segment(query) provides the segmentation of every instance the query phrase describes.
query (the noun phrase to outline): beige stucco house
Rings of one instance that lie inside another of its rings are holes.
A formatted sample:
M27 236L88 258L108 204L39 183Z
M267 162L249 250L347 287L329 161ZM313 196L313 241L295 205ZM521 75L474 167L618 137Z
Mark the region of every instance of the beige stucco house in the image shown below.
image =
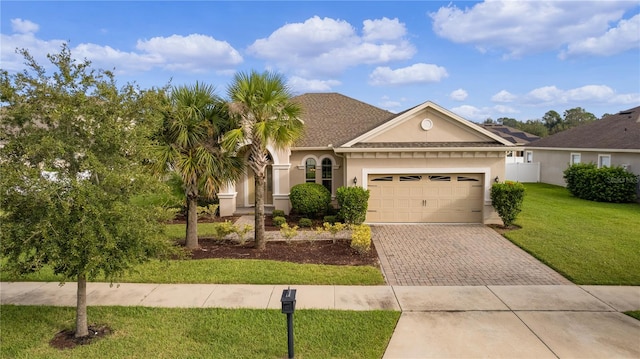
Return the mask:
M530 143L525 150L525 156L528 160L540 163L540 182L564 186L563 171L570 165L576 163L593 163L599 166L622 166L636 175L640 175L640 106L612 115L606 116L600 120L563 131Z
M266 204L289 213L290 207L288 196L291 186L306 182L323 184L334 195L340 186L361 186L371 191L366 222L370 223L389 222L500 223L499 218L491 206L489 190L494 181L504 179L506 152L514 149L514 145L501 137L431 102L426 102L397 114L392 113L337 93L315 93L301 95L294 98L304 108L305 135L293 147L277 151L269 147L272 163L268 170ZM253 206L254 198L253 176L249 174L238 182L230 185L218 194L221 216L232 215L238 208Z

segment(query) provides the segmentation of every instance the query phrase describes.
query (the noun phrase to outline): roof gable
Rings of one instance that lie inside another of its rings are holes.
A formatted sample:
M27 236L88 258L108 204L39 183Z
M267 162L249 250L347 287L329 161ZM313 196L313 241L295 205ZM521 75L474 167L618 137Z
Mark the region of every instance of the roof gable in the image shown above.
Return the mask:
M529 147L556 148L583 148L606 149L640 149L640 106L631 109L619 112L618 114L606 116L603 119L566 130L538 140L530 143Z
M481 144L503 145L512 146L512 143L461 117L443 108L432 102L429 101L396 115L383 123L356 137L345 143L340 147L381 147L383 143L388 147L405 147L410 143L417 147L432 147L439 144L435 147L446 147L445 144L451 144L451 147L459 147L463 144L467 143L472 146L477 146Z

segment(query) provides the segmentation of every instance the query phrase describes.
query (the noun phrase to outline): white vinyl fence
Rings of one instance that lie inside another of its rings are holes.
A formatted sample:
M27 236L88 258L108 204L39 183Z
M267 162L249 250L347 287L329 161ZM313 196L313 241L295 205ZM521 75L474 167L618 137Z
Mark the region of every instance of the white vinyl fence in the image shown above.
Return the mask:
M508 180L522 182L540 182L540 165L539 161L534 163L506 163L506 179Z

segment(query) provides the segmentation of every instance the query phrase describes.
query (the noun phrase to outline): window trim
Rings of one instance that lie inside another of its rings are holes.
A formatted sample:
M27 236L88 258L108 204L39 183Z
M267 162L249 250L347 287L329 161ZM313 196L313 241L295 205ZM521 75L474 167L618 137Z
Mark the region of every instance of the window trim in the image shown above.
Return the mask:
M605 167L604 165L603 167L602 160L604 158L608 158L608 165L606 165L606 167L610 167L611 167L612 163L611 162L611 154L598 154L598 168L600 168Z
M581 153L577 153L573 152L571 153L570 154L570 165L578 164L581 163ZM574 156L577 156L578 158L578 162L574 161Z
M528 151L530 150L526 151L525 150L524 157L525 157L524 160L525 163L533 163L533 151Z

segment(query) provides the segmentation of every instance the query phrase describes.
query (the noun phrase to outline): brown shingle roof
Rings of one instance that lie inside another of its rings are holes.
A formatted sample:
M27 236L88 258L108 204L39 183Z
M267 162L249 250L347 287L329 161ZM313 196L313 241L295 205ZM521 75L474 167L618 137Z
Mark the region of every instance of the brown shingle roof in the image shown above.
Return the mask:
M302 139L298 140L294 147L325 147L329 145L337 147L362 134L380 125L396 115L390 112L337 93L307 93L293 98L292 100L301 104L303 108L302 118L305 124L305 134Z
M483 124L482 126L486 129L495 134L517 145L524 145L536 140L540 138L539 136L535 135L513 128L509 126L498 124Z
M529 147L573 148L628 149L640 149L640 106L628 110L619 112L618 114L607 116L600 120L569 129L530 143Z

